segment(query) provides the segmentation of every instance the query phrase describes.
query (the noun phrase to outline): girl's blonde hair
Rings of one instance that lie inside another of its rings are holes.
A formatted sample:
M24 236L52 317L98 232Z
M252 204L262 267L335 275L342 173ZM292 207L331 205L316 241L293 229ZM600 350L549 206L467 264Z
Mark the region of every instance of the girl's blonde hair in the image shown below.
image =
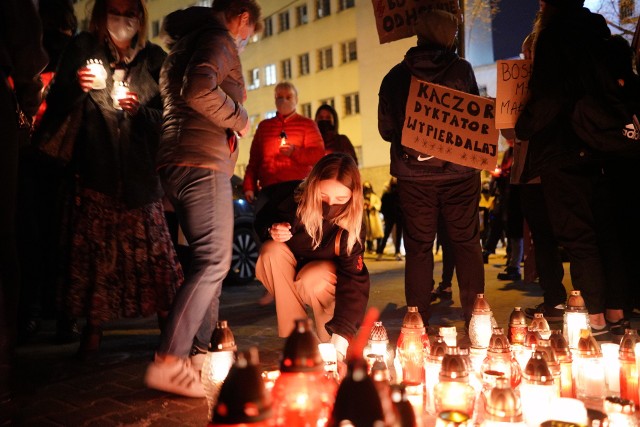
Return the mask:
M361 178L357 165L351 156L341 153L332 153L323 157L313 168L308 176L299 187L297 215L305 226L305 230L312 238L314 249L318 248L322 239L322 225L323 217L322 200L319 185L320 181L332 179L336 180L351 190L352 194L350 199L340 214L331 221L348 232L347 253L351 254L356 242L362 244L360 237L363 218L363 199Z

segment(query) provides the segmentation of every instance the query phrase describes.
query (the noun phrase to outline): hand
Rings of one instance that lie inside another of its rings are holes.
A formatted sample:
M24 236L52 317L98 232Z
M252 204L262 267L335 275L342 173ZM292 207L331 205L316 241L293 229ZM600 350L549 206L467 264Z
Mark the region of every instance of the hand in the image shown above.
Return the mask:
M84 92L88 92L92 89L93 83L96 77L87 66L80 68L77 72L77 78L81 88Z
M255 200L255 195L253 191L249 190L250 191L245 191L245 198L249 203L253 204Z
M140 105L137 94L129 91L126 96L126 97L119 100L119 104L121 108L132 116L136 115L139 110Z
M290 157L292 154L295 148L295 146L287 143L280 145L279 150L280 154Z
M340 359L337 363L337 371L339 379L340 383L346 376L348 372L348 367L345 361Z
M243 129L237 132L238 136L240 136L241 137L249 134L251 130L251 121L249 120L247 120L246 124Z
M281 242L285 242L291 239L292 235L290 230L292 226L288 223L277 223L272 225L269 229L270 236L274 241Z

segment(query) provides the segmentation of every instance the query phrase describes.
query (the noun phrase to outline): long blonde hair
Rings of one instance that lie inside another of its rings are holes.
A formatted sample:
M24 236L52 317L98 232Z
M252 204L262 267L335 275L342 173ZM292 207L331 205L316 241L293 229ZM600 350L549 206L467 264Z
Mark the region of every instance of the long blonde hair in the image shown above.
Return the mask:
M306 232L312 237L313 249L318 248L322 239L322 225L323 217L322 200L319 185L320 181L334 179L351 190L352 194L344 210L331 221L348 232L347 253L351 254L356 242L362 244L360 237L363 218L363 199L361 179L357 165L351 156L341 153L330 153L317 162L308 176L299 187L297 215L305 227Z

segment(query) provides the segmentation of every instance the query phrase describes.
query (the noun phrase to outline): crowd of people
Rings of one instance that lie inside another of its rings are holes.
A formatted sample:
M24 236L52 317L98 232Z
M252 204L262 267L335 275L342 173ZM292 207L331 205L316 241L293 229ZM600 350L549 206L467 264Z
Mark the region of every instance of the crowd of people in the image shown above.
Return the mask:
M231 178L238 156L238 138L251 133L240 54L250 37L262 29L261 9L256 0L214 0L211 7L192 7L169 14L162 24L169 53L147 40L148 15L145 0L95 0L87 31L79 33L70 0L40 0L41 20L31 2L4 0L0 7L0 103L4 143L0 157L3 207L0 222L1 319L0 378L8 378L14 343L37 332L37 319L47 307L56 307L59 342L80 340L77 356L86 360L99 350L104 323L120 317L157 316L161 340L144 378L148 387L191 397L205 396L199 374L218 315L222 284L231 264L233 217ZM253 136L242 191L256 213L255 229L262 244L255 274L266 290L259 304L275 303L279 336L288 337L295 323L311 307L319 340L334 343L341 364L367 308L370 281L364 254L381 261L393 230L394 259L405 262L406 305L415 306L428 326L434 300L451 302L454 270L466 329L469 325L476 295L484 292L484 265L505 235L509 256L500 280L519 281L527 238L535 248L535 269L544 295L542 304L524 310L531 317L541 312L550 320L561 320L567 295L560 247L569 259L572 285L584 295L593 335L602 340L623 334L640 293L632 266L637 258L638 226L623 203L639 184L628 159L593 149L571 128L571 107L585 95L599 96L603 75L609 76L628 97L636 97L640 83L632 68L632 51L626 42L612 37L603 18L583 7L583 0L543 0L531 34L523 43L523 55L533 61L529 100L514 129L502 131L509 146L485 194L479 170L428 156L401 144L410 84L413 77L474 95L479 93L472 65L455 52L459 18L440 9L422 13L415 26L417 43L383 79L379 90L378 127L382 139L390 143L390 178L381 196L361 177L354 145L339 130L339 116L331 105L320 105L313 119L297 113L298 91L290 81L275 85L276 116L260 122ZM190 264L183 272L165 216L169 205L189 245ZM434 246L443 248L443 275L438 287L434 279ZM77 332L77 319L84 319L82 334ZM581 63L579 80L570 72ZM49 10L60 12L55 23Z

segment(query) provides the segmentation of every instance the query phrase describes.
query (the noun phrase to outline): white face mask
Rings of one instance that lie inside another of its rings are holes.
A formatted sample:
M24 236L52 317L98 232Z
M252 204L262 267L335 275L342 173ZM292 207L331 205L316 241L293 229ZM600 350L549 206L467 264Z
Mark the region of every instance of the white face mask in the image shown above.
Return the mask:
M243 39L239 34L235 39L235 43L239 54L243 52L245 48L248 43L250 36L247 36L247 37Z
M122 42L131 41L137 33L140 26L139 18L130 18L112 14L108 14L107 21L107 28L110 35L115 42Z
M296 102L293 100L282 98L277 98L275 104L276 102L276 107L278 112L282 115L286 116L294 112L296 107Z

